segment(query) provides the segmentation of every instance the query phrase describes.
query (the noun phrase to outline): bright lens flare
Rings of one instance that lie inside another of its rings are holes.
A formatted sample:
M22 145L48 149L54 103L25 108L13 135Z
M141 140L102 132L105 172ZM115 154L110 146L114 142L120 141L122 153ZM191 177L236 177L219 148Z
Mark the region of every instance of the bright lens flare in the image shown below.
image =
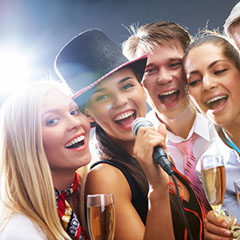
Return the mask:
M12 51L6 51L0 50L0 85L1 85L0 89L0 93L2 96L8 94L12 91L17 89L20 87L24 86L25 83L30 80L31 71L24 56L21 55L16 52Z

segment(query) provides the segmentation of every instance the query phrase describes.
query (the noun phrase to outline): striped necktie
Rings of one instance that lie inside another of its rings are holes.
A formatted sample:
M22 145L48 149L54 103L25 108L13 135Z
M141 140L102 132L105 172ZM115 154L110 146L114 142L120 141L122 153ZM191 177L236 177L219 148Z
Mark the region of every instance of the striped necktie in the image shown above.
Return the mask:
M206 212L207 212L212 209L211 208L208 202L203 189L201 185L197 176L196 169L197 160L196 159L193 154L193 145L195 141L198 136L196 133L192 133L194 134L187 140L179 143L174 143L179 150L183 153L185 161L184 163L185 173L186 177L187 177L194 192L199 198L201 201L204 207Z

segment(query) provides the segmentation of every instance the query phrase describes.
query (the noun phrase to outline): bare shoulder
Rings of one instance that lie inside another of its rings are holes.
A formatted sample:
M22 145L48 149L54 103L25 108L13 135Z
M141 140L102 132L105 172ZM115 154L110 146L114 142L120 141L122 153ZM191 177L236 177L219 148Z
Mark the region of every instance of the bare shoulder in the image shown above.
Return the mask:
M103 163L101 163L96 166L88 172L86 183L85 187L88 194L91 193L106 193L111 192L122 191L129 194L130 192L130 188L128 183L123 173L117 168L109 164Z

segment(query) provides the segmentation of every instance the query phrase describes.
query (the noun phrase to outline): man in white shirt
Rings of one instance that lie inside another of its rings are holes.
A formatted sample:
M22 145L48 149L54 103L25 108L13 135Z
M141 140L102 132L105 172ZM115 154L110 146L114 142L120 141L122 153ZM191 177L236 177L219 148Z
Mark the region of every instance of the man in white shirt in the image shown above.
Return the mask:
M148 102L152 109L147 116L156 126L161 122L166 125L168 132L168 151L179 171L185 175L184 162L184 154L173 144L181 142L189 138L195 132L201 137L195 140L193 152L198 159L210 143L209 128L212 124L207 119L201 115L196 113L196 111L190 103L185 90L185 76L182 67L182 63L185 51L190 41L190 36L188 32L180 26L174 23L168 22L156 22L158 23L147 24L140 27L135 34L131 36L123 44L123 52L128 58L132 59L147 53L148 59L142 83L148 95Z
M146 68L142 83L148 95L148 102L152 109L147 116L157 127L160 121L165 124L167 128L167 147L169 155L171 156L177 169L184 175L186 175L185 161L185 157L183 153L176 145L181 142L187 141L195 134L197 137L193 144L193 155L198 162L195 169L199 168L199 161L200 157L208 152L212 153L216 151L214 142L217 136L217 132L213 124L207 120L204 116L197 112L190 101L186 91L186 86L185 75L182 68L182 63L185 51L190 41L190 35L186 30L177 24L170 22L164 21L143 25L136 29L131 28L133 33L123 44L123 53L131 60L147 53L148 57ZM221 151L229 152L229 148L223 144ZM236 200L236 196L232 197L232 187L229 186L231 190L231 200L237 204ZM210 206L206 203L204 206L206 211L210 210ZM199 176L200 171L195 171L194 174ZM240 211L238 217L240 220ZM236 204L235 208L239 207Z

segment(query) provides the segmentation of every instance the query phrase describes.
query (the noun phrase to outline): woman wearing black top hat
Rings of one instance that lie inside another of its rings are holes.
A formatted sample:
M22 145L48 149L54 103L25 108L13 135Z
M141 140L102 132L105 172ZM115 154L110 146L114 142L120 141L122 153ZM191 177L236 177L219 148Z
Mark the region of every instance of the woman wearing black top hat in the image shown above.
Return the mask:
M175 192L172 187L172 178L165 173L159 165L154 164L152 157L154 146L162 146L165 150L165 126L160 125L158 131L151 127L145 127L139 128L136 138L132 134L131 126L134 119L145 116L146 110L146 95L140 83L144 72L146 61L146 55L133 61L128 61L104 33L95 29L81 33L64 46L56 58L55 67L58 74L64 80L76 91L74 98L80 107L92 120L96 126L96 137L98 141L98 148L101 160L93 165L86 180L86 194L105 193L114 193L116 216L116 224L115 239L127 240L148 239L188 239L190 234L185 227L180 212ZM204 210L184 177L174 169L178 184L181 190L181 198L194 240L203 238L203 226Z

